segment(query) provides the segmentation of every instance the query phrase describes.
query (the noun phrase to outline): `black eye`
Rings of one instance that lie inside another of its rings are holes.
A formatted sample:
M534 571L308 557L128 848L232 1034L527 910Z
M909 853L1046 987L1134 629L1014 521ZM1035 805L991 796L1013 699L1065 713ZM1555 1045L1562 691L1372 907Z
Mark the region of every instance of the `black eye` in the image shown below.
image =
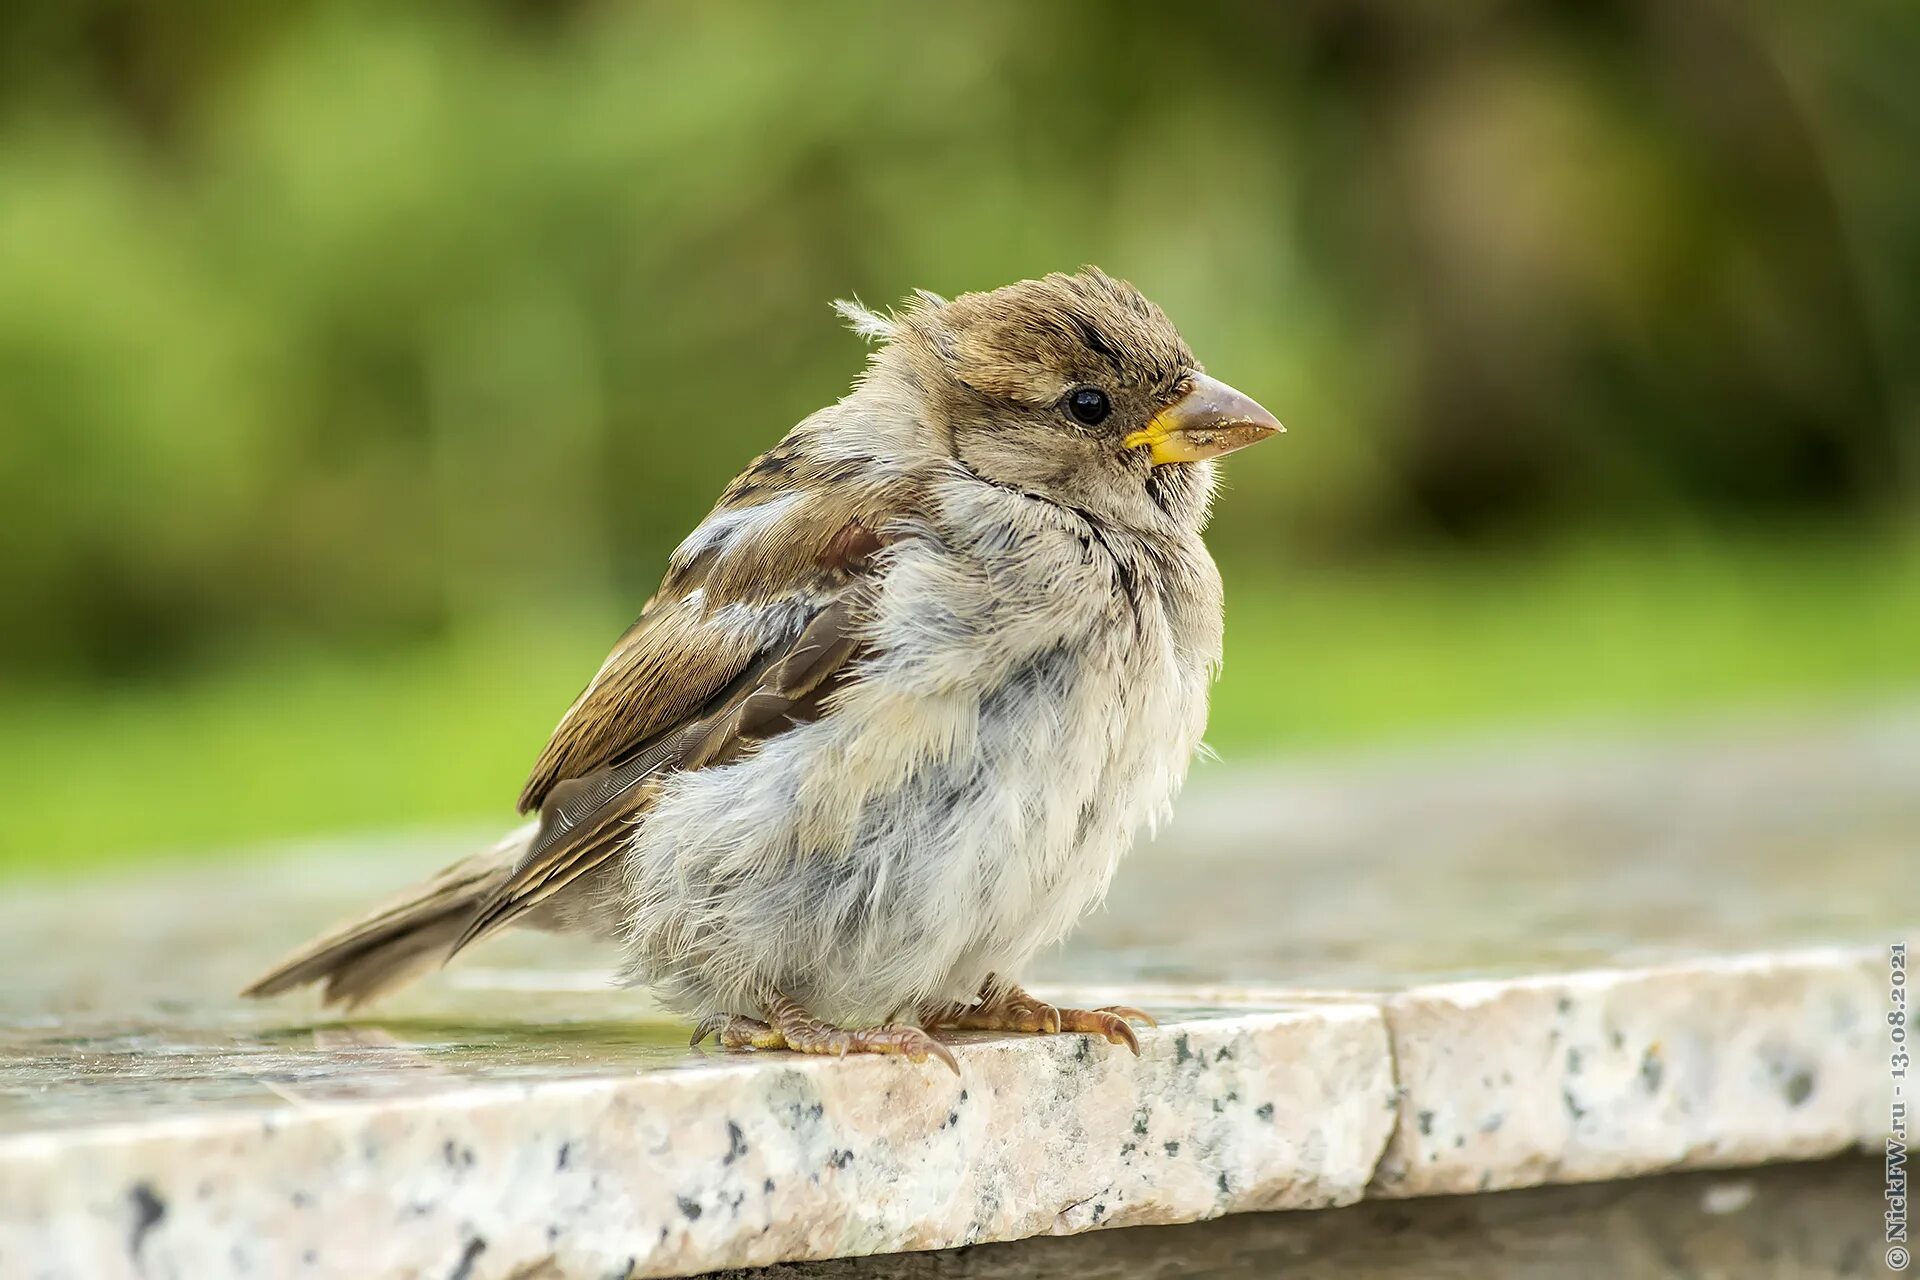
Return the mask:
M1086 425L1097 425L1108 416L1111 406L1105 393L1094 387L1082 387L1073 391L1068 398L1068 410L1077 420Z

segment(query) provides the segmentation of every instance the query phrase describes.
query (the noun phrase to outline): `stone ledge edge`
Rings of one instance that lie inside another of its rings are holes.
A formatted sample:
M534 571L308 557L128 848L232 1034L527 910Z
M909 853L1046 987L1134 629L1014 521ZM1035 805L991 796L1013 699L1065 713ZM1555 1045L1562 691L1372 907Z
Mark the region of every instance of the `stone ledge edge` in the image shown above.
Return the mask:
M966 1077L884 1061L722 1062L625 1078L474 1087L444 1094L0 1137L0 1204L25 1210L12 1220L0 1209L0 1272L58 1275L244 1275L233 1241L276 1255L259 1275L323 1250L329 1271L369 1277L467 1265L472 1280L550 1264L557 1273L667 1275L720 1267L942 1247L1266 1209L1326 1207L1360 1199L1452 1194L1819 1157L1877 1141L1885 1110L1868 1043L1885 997L1885 948L1840 946L1498 980L1446 983L1336 1000L1299 992L1300 1007L1173 1024L1144 1037L1140 1061L1089 1041L973 1037L955 1045ZM384 1209L404 1226L340 1255L339 1221L374 1221ZM224 1202L192 1240L187 1200ZM1089 1161L1088 1143L1117 1138L1113 1154ZM197 1181L162 1200L157 1180ZM153 1202L177 1205L146 1226Z

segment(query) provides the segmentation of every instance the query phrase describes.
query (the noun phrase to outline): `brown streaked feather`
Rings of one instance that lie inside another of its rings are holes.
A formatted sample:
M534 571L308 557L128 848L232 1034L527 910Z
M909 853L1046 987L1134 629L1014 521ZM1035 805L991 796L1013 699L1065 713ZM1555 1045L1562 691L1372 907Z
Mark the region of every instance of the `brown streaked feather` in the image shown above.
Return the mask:
M649 743L627 760L609 764L588 777L558 784L549 797L539 833L507 879L494 888L454 942L449 955L515 919L618 855L630 824L646 812L660 774L728 763L767 738L824 713L826 697L846 679L861 647L851 590L824 606L807 627L784 648L768 655L696 718Z
M682 594L673 600L652 602L558 724L519 797L522 812L542 807L555 786L590 773L611 758L692 714L751 662L762 640L743 629L713 626L703 599Z
M856 516L847 521L829 541L822 555L823 563L843 572L853 572L865 570L883 545L879 536Z
M336 928L289 957L242 992L247 997L268 997L317 981L325 981L324 1001L355 1006L410 979L422 970L444 960L449 946L474 911L506 878L514 864L520 839L511 837L499 845L447 867L424 885L414 886L388 900L363 917Z
M541 825L525 855L471 916L452 947L455 951L531 909L616 856L626 829L650 804L660 774L728 761L791 724L818 715L858 647L853 600L884 544L880 531L897 514L915 510L912 487L897 481L885 486L848 484L845 459L815 460L797 433L754 464L729 488L708 521L748 521L722 536L694 537L675 554L661 588L557 727L520 796L522 809L539 808ZM782 507L753 515L778 499Z
M805 465L796 457L775 477L801 496L780 517L731 540L704 545L683 559L677 552L663 584L589 684L563 716L524 785L518 804L523 813L544 807L550 793L565 780L581 778L693 716L753 662L776 637L720 621L727 606L789 601L802 613L808 604L833 598L850 577L866 571L881 542L877 532L895 513L912 510L906 489L855 491L821 481L841 464ZM707 519L750 510L781 494L765 487L741 488L749 469Z

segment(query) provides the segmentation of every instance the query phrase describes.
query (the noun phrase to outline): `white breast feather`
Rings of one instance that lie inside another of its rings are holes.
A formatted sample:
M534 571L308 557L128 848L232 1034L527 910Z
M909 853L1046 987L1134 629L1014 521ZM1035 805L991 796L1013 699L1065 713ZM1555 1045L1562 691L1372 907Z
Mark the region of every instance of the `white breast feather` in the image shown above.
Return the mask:
M1005 507L1033 500L977 483L954 482L937 492L933 521L945 536L903 539L887 552L873 628L889 640L819 720L788 730L739 763L672 777L636 830L626 864L634 905L629 972L688 1013L753 1011L774 988L841 1026L909 1015L924 1003L968 998L989 972L1013 977L1036 950L1060 938L1104 893L1120 856L1139 829L1156 823L1177 789L1204 725L1207 683L1219 653L1219 581L1197 540L1164 568L1160 589L1119 590L1112 560L1090 549L1065 515L1038 531ZM975 549L953 530L1018 530L1012 545Z

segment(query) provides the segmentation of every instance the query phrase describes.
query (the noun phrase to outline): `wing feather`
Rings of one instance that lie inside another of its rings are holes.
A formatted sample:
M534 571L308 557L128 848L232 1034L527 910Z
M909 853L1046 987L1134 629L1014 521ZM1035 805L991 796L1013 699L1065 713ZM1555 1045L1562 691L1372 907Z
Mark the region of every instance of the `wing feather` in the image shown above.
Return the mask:
M896 484L863 491L828 484L775 493L746 483L762 472L764 458L735 482L714 512L674 554L665 582L559 722L523 788L518 804L522 813L540 809L559 783L591 773L612 758L694 715L770 647L796 636L823 604L869 570L884 529L897 514L912 510L911 492ZM790 460L778 477L798 482L816 478ZM739 519L741 511L770 513L756 522Z
M768 641L752 629L715 618L698 586L668 601L656 599L627 632L590 683L559 722L522 791L519 806L524 813L543 808L551 792L562 783L594 771L601 763L695 712L752 661Z
M860 606L884 541L881 532L897 513L912 511L911 494L881 489L849 493L844 486L812 486L813 500L782 502L738 481L715 513L677 552L664 585L561 721L522 792L522 808L540 810L540 829L508 878L479 907L453 947L453 952L501 927L617 857L631 824L645 814L664 774L729 762L788 727L822 715L832 691L851 677L864 646ZM741 498L753 506L777 507L777 517L757 522L737 518ZM759 462L741 480L763 473Z
M509 878L483 903L453 946L455 952L533 908L618 855L627 829L649 806L658 779L665 773L727 763L771 736L823 714L828 696L847 678L862 647L853 601L844 597L827 604L798 637L757 665L752 677L691 721L666 733L626 759L554 788L535 838Z

